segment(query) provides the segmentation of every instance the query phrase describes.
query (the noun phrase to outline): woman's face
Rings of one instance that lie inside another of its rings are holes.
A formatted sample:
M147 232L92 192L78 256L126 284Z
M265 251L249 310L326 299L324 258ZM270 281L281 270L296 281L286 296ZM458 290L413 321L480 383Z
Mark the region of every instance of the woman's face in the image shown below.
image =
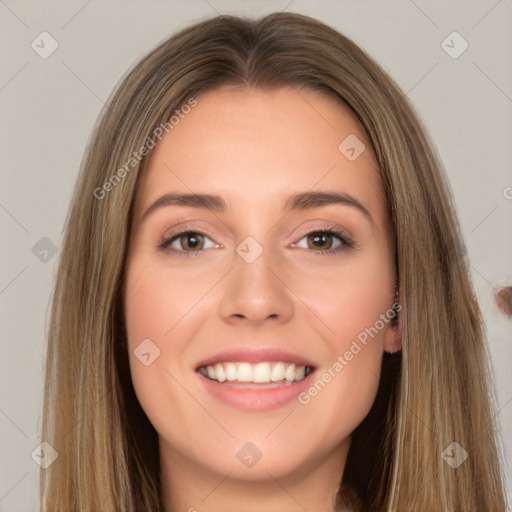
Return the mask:
M337 472L348 450L351 433L371 408L378 387L383 350L398 350L398 336L389 321L394 292L395 278L385 200L378 169L365 134L349 110L337 101L312 91L287 88L270 91L221 88L197 97L197 102L158 143L141 178L134 213L127 265L125 307L131 375L138 400L159 435L161 451L167 466L186 472L212 472L246 480L275 478L328 466ZM172 199L155 202L167 194L211 196L215 199Z

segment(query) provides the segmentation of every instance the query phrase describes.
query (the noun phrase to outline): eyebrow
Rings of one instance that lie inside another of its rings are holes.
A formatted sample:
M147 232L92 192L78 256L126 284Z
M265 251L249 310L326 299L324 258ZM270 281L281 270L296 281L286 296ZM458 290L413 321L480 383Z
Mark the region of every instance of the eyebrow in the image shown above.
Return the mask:
M362 213L373 223L373 220L369 211L356 199L348 194L344 193L329 191L309 191L283 196L284 202L283 209L296 210L304 210L317 207L321 207L336 204L351 207L356 209ZM209 194L196 194L168 193L159 198L148 207L141 217L141 221L146 218L149 214L159 208L169 206L186 206L207 209L219 212L224 212L229 209L227 204L221 196Z

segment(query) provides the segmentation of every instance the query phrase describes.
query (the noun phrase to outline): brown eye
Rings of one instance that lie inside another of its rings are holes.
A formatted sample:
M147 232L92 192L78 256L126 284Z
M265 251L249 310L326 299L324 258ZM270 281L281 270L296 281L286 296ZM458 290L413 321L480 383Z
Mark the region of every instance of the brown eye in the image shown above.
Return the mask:
M306 249L310 249L320 255L332 255L354 247L353 241L347 237L344 233L329 229L313 231L305 235L297 244L292 244ZM305 246L300 244L303 239L307 239ZM333 242L337 239L337 243Z
M332 235L324 232L315 232L315 233L307 235L308 241L308 247L312 249L330 249L332 245Z
M216 246L206 234L196 231L189 230L176 233L170 237L160 239L159 248L171 253L190 253L190 255L195 255L200 253L209 248L215 247Z
M179 238L181 245L184 249L193 250L198 250L202 248L204 244L202 237L203 236L193 232L182 234Z

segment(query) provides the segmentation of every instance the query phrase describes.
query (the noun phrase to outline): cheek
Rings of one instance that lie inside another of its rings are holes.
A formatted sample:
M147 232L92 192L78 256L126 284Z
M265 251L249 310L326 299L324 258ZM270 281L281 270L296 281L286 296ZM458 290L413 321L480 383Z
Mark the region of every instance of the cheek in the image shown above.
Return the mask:
M325 425L336 425L335 430L341 429L340 436L348 435L364 418L373 404L379 384L383 349L384 334L390 325L391 311L395 280L391 259L385 257L385 252L376 250L354 258L340 271L332 272L327 280L326 276L310 290L310 301L315 304L315 312L329 329L330 357L300 401L313 417L323 417ZM324 292L319 288L323 284Z
M130 343L135 344L141 339L149 338L164 346L172 339L172 344L175 349L179 350L179 339L173 338L173 329L190 313L194 306L205 292L204 280L208 281L207 275L204 279L196 273L193 277L187 274L171 271L162 266L140 258L129 265L127 273L125 304L126 322Z
M176 273L171 275L153 262L141 256L132 259L127 268L125 302L125 311L130 367L134 387L142 404L150 404L155 397L154 389L166 389L169 385L169 375L163 373L164 368L173 373L182 363L182 355L187 339L187 333L182 330L187 328L187 322L182 321L190 311L199 294L192 285L186 286L176 277Z
M144 257L136 257L131 260L127 268L125 303L125 313L128 338L129 362L131 378L138 401L156 430L177 445L194 426L190 423L194 417L194 403L183 389L182 384L188 389L189 384L182 379L187 376L190 369L185 354L189 341L193 336L198 323L194 321L194 306L205 292L205 287L188 278L177 278L177 272L172 273Z
M346 350L348 345L367 329L375 325L392 305L395 280L393 268L391 261L383 250L363 251L347 259L346 263L337 267L333 266L327 271L321 272L316 276L302 277L301 294L307 304L312 306L317 316L328 329L329 337L332 341L332 345L338 352ZM380 321L377 326L379 331L384 331ZM375 353L380 349L377 341ZM380 335L374 337L380 340Z

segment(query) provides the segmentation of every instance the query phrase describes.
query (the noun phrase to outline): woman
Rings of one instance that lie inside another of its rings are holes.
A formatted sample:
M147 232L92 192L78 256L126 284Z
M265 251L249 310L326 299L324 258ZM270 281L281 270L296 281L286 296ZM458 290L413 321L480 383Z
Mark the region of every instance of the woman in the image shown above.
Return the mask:
M406 97L380 67L350 40L316 20L300 15L279 13L254 21L224 15L189 27L154 49L125 77L102 116L86 154L68 222L54 297L50 327L42 436L60 455L41 475L41 510L163 511L194 510L280 510L441 511L506 510L489 395L489 379L481 315L472 290L452 202L441 167Z

